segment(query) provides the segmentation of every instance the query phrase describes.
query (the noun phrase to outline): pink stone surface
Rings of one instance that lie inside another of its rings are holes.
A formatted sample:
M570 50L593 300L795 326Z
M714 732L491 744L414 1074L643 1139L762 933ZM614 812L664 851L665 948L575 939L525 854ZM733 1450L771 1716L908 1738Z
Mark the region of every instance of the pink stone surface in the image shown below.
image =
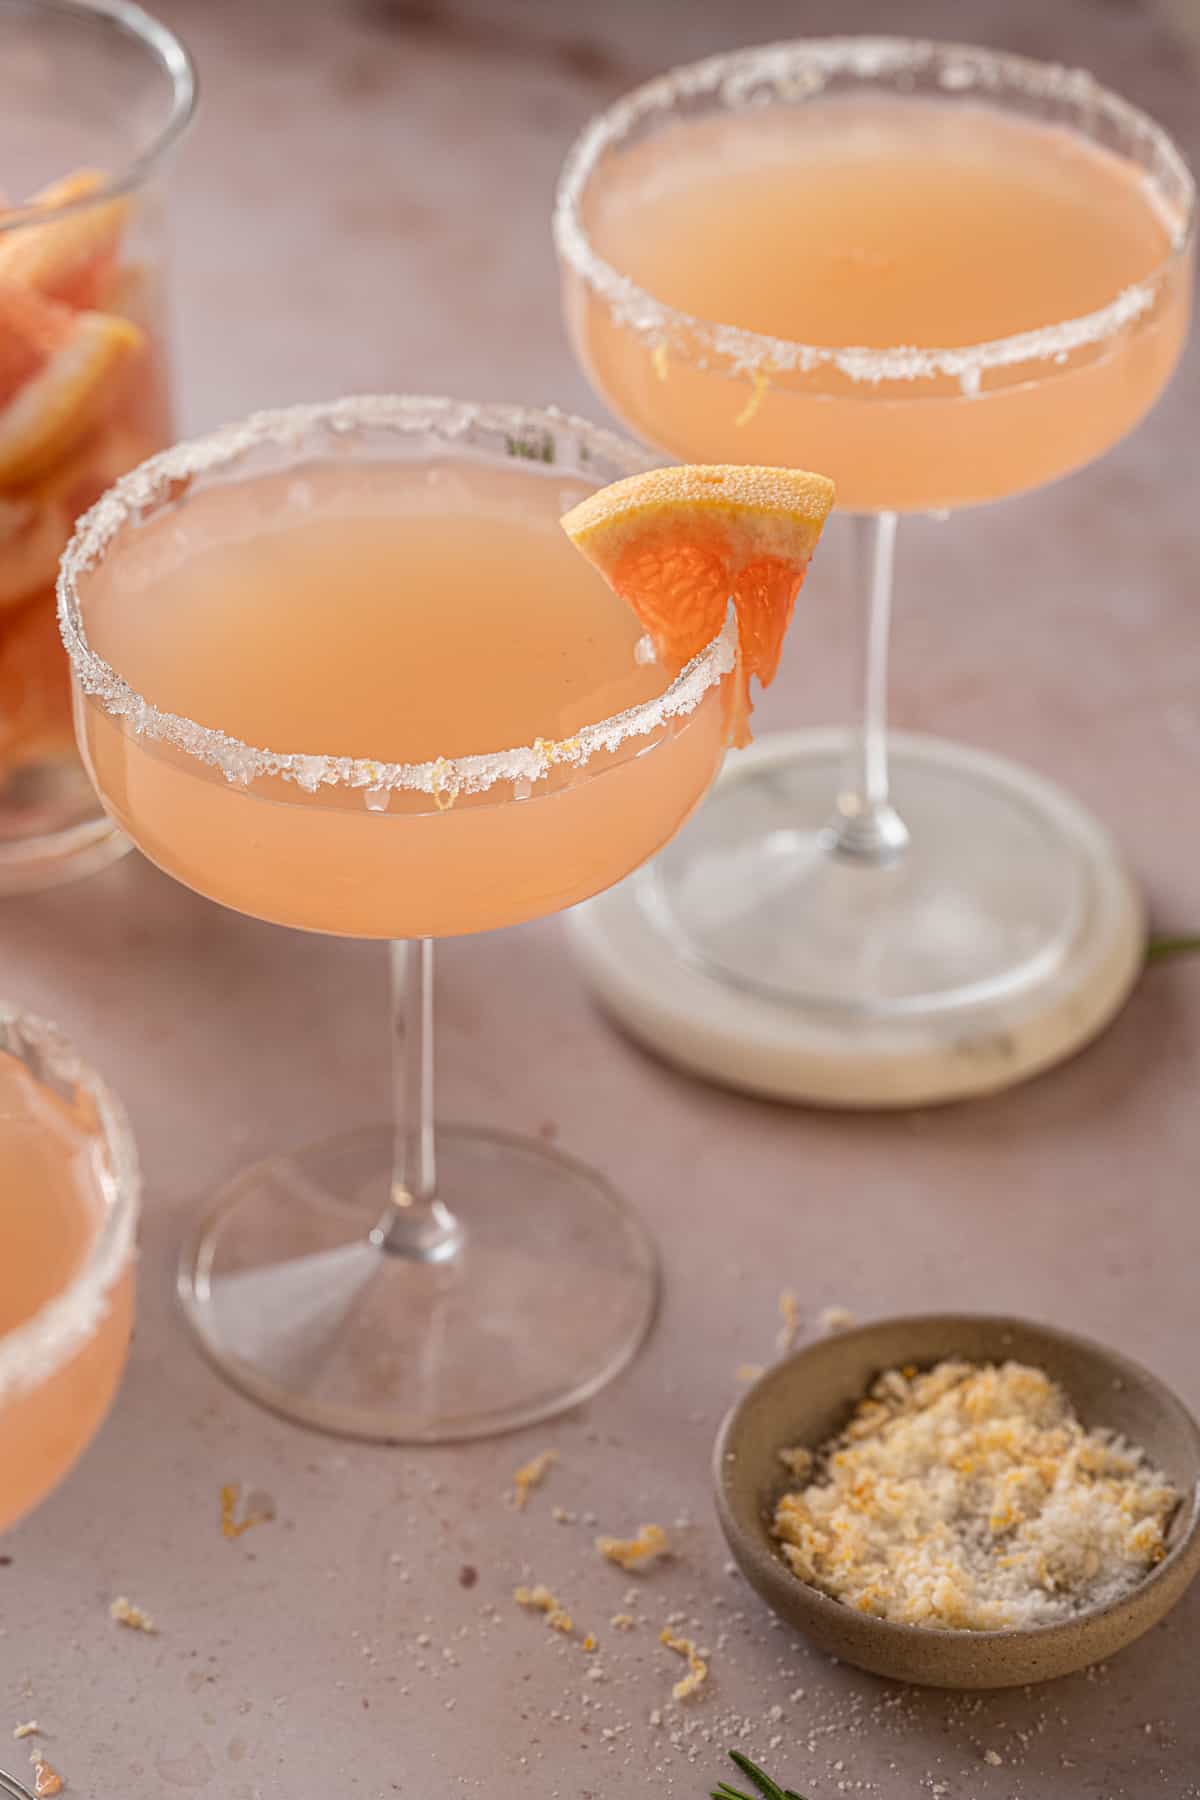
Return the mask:
M583 994L554 923L449 946L442 961L439 1061L444 1114L552 1136L632 1195L663 1242L667 1301L653 1340L629 1374L572 1419L516 1439L426 1453L337 1444L276 1421L226 1389L195 1353L171 1300L171 1266L184 1225L212 1187L253 1156L379 1116L386 1104L384 957L379 949L291 934L218 911L132 858L97 879L1 911L0 989L16 1003L54 1015L126 1096L145 1159L147 1194L139 1326L129 1376L111 1422L73 1480L5 1543L0 1571L0 1763L26 1767L8 1727L36 1717L73 1795L142 1800L183 1792L232 1800L438 1800L462 1793L538 1800L702 1800L735 1740L814 1800L846 1793L976 1800L1181 1800L1200 1795L1195 1673L1200 1591L1111 1667L1034 1692L969 1699L893 1688L826 1661L781 1629L729 1574L708 1499L708 1448L741 1364L771 1357L780 1287L795 1289L807 1321L834 1302L865 1316L945 1306L1019 1311L1099 1335L1148 1363L1200 1407L1195 1348L1200 962L1154 969L1109 1034L1070 1066L1002 1098L920 1116L845 1118L784 1109L705 1089L646 1059L601 1021ZM563 403L596 413L561 332L547 217L560 154L589 111L666 63L785 33L872 28L958 36L1089 65L1198 147L1195 6L1021 1L741 1L551 7L538 0L376 0L364 6L162 0L201 63L204 105L177 182L179 355L187 425L198 429L262 404L388 387ZM897 720L1019 755L1093 804L1122 838L1162 926L1200 926L1195 817L1200 755L1200 647L1195 610L1197 358L1193 355L1151 422L1101 465L1052 491L947 524L905 528L897 648ZM783 677L762 726L837 717L849 681L835 583L813 582ZM673 1529L677 1560L633 1583L595 1558L584 1512L618 1533L655 1518ZM713 1651L709 1688L654 1726L679 1670L656 1631L675 1612ZM546 1581L602 1643L591 1659L512 1606L514 1583ZM230 1480L270 1492L279 1517L232 1544L219 1533L219 1487ZM562 1461L523 1515L503 1503L514 1466L549 1443ZM122 1592L158 1618L158 1637L119 1632L107 1615ZM619 1635L608 1619L626 1609L648 1622Z

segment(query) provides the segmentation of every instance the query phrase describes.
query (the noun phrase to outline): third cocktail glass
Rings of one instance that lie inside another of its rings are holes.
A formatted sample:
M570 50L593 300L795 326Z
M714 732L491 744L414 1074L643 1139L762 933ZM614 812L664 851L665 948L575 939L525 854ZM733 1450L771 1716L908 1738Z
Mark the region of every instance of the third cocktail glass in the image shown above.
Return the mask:
M1066 1052L1121 1003L1141 958L1140 912L1104 837L1065 796L1011 764L927 738L903 738L888 756L884 691L896 521L1002 498L1053 480L1101 455L1136 424L1167 384L1184 342L1190 304L1193 185L1177 151L1160 127L1083 74L987 51L919 42L850 39L777 45L714 59L656 80L618 103L584 132L564 167L555 220L571 336L598 392L647 440L679 459L815 465L831 474L852 524L863 623L864 719L852 738L812 733L766 742L733 766L696 820L636 883L647 917L670 923L658 942L713 978L811 1019L825 1047L798 1076L799 1092L847 1100L934 1097L946 1070L909 1095L893 1071L830 1092L822 1071L949 1019L948 1035L1012 1044L1026 1015L1040 1026L1013 1055L1011 1073Z
M111 1404L124 1366L133 1323L135 1240L141 1186L135 1147L121 1104L57 1031L45 1022L0 1006L0 1536L62 1481L99 1428Z

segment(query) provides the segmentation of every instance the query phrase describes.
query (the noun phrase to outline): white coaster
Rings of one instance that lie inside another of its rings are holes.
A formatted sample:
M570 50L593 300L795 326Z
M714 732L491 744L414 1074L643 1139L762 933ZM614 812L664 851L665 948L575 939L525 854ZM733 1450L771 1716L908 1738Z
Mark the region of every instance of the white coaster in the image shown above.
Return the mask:
M1144 957L1145 921L1141 900L1112 838L1095 819L1055 785L1004 758L923 737L895 734L894 750L928 766L969 767L1043 817L1076 866L1082 898L1078 928L1065 955L1044 976L1013 994L917 1016L890 1016L760 995L711 972L689 955L664 908L651 867L563 916L571 947L592 990L614 1018L647 1046L688 1071L761 1096L845 1108L916 1107L1001 1090L1063 1060L1095 1037L1123 1005L1137 979ZM728 761L719 789L808 755L826 757L843 742L841 733L787 733L765 739Z

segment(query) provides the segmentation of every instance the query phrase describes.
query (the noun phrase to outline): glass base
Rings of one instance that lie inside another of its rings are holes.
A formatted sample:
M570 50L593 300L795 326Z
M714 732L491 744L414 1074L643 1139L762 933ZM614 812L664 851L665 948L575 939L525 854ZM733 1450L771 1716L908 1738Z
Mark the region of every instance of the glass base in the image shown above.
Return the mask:
M845 734L824 731L768 738L730 759L713 795L661 859L564 917L570 943L587 981L608 1012L643 1044L694 1074L773 1099L844 1108L927 1106L998 1091L1059 1063L1096 1037L1123 1006L1144 965L1145 919L1140 897L1109 834L1067 794L1017 764L938 740L899 734L893 741L900 803L915 828L912 850L885 869L830 857L820 830L845 745ZM978 817L995 836L978 841L972 822Z
M91 784L73 752L64 751L21 762L0 777L0 896L40 891L89 875L126 853L132 846L101 808Z
M840 734L812 734L785 744L769 739L747 757L731 758L726 775L699 813L657 859L641 884L642 902L659 913L683 950L710 974L779 1001L875 1016L927 1014L990 1004L1044 981L1062 966L1081 928L1090 899L1091 870L1064 827L1046 786L1011 764L935 740L897 740L892 753L893 798L911 838L897 859L877 863L837 850L829 826L845 744Z
M265 1159L238 1176L217 1198L184 1253L178 1283L184 1310L215 1367L249 1396L297 1422L335 1434L396 1443L428 1443L484 1437L541 1421L589 1398L628 1364L651 1324L658 1293L657 1254L641 1221L599 1175L544 1145L484 1130L445 1128L438 1135L439 1192L465 1230L462 1255L443 1263L412 1262L372 1244L369 1235L384 1213L391 1172L392 1133L382 1127L364 1129L297 1153Z

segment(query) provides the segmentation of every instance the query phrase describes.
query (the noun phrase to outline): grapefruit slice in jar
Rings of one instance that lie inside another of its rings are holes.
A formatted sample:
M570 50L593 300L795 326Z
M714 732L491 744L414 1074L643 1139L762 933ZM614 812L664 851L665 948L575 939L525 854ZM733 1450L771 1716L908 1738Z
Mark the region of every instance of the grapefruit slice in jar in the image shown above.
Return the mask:
M112 296L121 241L132 203L125 197L101 198L109 178L100 170L81 169L38 191L6 231L4 214L0 210L0 281L18 283L78 310L102 307ZM45 210L44 221L28 208Z
M29 482L68 452L97 420L108 398L115 375L143 343L143 332L126 320L98 312L77 312L21 285L0 280L0 488Z
M834 484L823 476L802 471L739 465L687 465L654 470L623 479L594 493L563 516L562 525L575 547L599 569L616 593L630 605L652 641L660 662L674 675L719 635L730 602L736 610L740 651L730 724L730 742L740 747L750 742L750 676L766 687L775 676L794 603L834 499Z
M71 531L71 522L64 508L49 497L40 495L9 498L0 494L0 612L53 589L60 556Z
M77 521L122 474L150 456L161 441L132 434L106 411L69 452L31 482L0 491L0 612L53 590L61 553Z

